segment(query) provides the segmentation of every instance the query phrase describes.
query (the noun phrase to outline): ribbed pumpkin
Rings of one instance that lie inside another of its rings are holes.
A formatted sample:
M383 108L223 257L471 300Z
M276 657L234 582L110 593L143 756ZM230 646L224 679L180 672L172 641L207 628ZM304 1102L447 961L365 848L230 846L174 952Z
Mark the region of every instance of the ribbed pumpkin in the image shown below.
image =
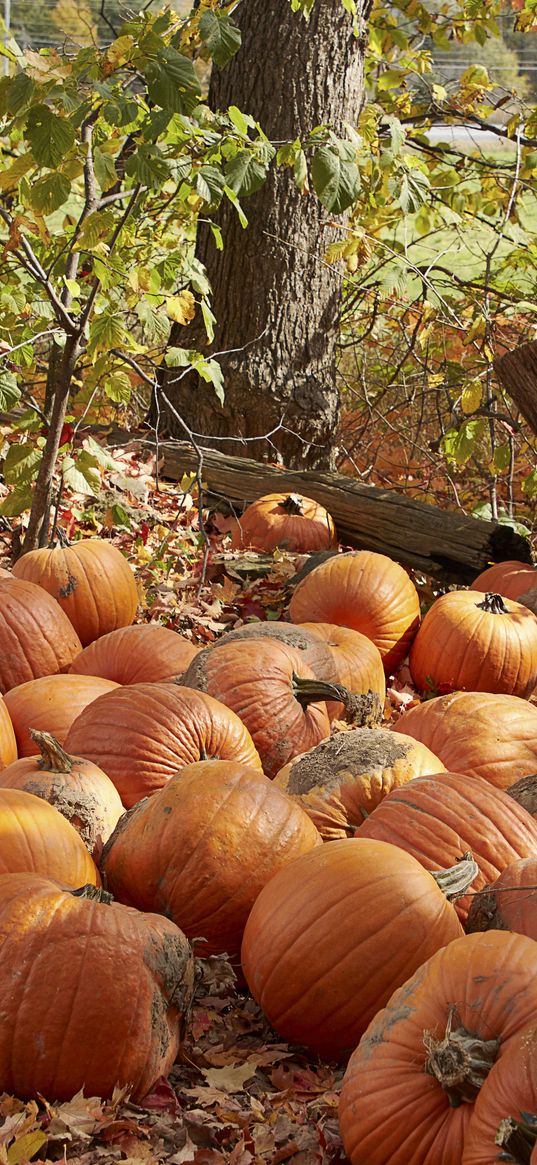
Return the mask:
M68 752L91 760L106 772L116 787L127 809L159 789L185 765L204 759L230 759L261 770L260 759L247 729L234 712L212 697L172 683L157 683L119 687L90 704L79 716L69 732L65 746Z
M325 704L312 671L304 664L301 653L275 640L253 639L247 642L230 642L195 658L183 678L184 684L209 694L233 710L248 728L260 757L263 769L267 776L273 777L286 762L329 736L330 727Z
M329 663L326 648L319 636L315 636L303 628L282 620L276 621L257 621L228 631L208 645L202 650L207 651L221 648L229 643L253 639L262 639L275 640L285 644L301 653L303 660L318 678L324 678L324 672Z
M276 775L275 784L297 799L312 819L324 840L343 838L353 833L391 790L419 776L440 772L443 768L441 761L425 746L409 737L383 729L369 729L365 728L342 732L321 743L307 753L295 758Z
M537 684L537 618L525 607L498 594L477 592L473 590L451 591L436 599L427 613L411 647L409 662L414 683L420 691L438 694L459 690L498 692L528 698Z
M461 1165L489 1165L500 1160L517 1162L523 1165L535 1162L537 1154L537 1029L534 1022L511 1039L506 1050L500 1049L498 1057L477 1097L465 1142Z
M88 883L100 885L99 873L80 836L71 824L47 801L22 790L0 787L0 874L25 872L38 874L51 878L68 887L75 887Z
M367 636L379 648L386 674L391 674L405 657L419 626L420 608L417 591L404 568L386 556L370 551L363 550L334 556L312 570L296 587L289 608L290 619L295 623L324 622L349 627Z
M353 1165L461 1165L475 1098L483 1084L483 1099L488 1070L516 1037L535 1017L537 1005L537 943L524 936L492 932L461 937L433 955L395 992L386 1007L372 1021L350 1061L344 1079L338 1113L345 1152Z
M0 578L0 692L5 692L18 685L33 679L66 671L72 661L81 649L81 643L69 620L56 603L42 588L18 578Z
M365 840L340 840L314 850L278 873L262 890L253 907L245 929L241 957L244 974L252 994L282 1039L309 1046L324 1057L335 1057L354 1047L368 1023L397 987L431 954L462 933L457 915L432 876L418 862L394 846Z
M537 769L537 707L518 697L502 694L458 692L429 700L405 713L394 725L394 731L409 734L429 747L440 757L447 770L480 776L500 788L509 788L518 778L534 773Z
M467 926L467 932L490 930L510 930L537 940L537 846L535 855L514 862L505 868L497 879L473 899L469 912Z
M262 888L277 871L322 842L317 831L304 811L260 772L232 762L211 760L187 766L161 790L128 812L105 848L102 865L107 885L118 900L142 910L152 910L172 919L191 939L203 939L198 948L201 956L224 952L238 957L244 927L252 906Z
M302 629L319 638L327 648L327 661L322 678L334 683L340 683L351 692L356 693L376 692L383 705L386 694L386 685L383 665L379 650L369 638L350 628L326 623L306 623L301 625ZM330 721L345 715L342 703L327 701L327 709ZM314 666L315 675L320 675Z
M0 773L0 787L20 789L46 800L74 826L95 861L99 861L103 845L108 840L124 810L118 792L106 774L90 761L68 755L55 738L44 732L32 731L32 736L40 755L23 758L11 764Z
M0 694L0 771L17 760L17 746L15 734L11 720L3 697Z
M522 594L537 586L537 570L527 563L514 560L509 560L494 564L479 574L471 585L471 589L483 592L498 592L503 596L517 601Z
M168 1073L177 1055L193 994L194 967L190 945L175 925L165 918L141 913L109 901L109 896L88 898L71 894L44 877L20 874L0 878L0 1090L23 1098L45 1096L51 1100L68 1100L83 1089L86 1096L110 1097L116 1086L132 1086L132 1100L140 1102L160 1077Z
M103 677L122 685L144 682L159 682L182 674L199 650L191 641L173 631L154 623L120 628L102 636L89 645L75 658L68 671L73 674Z
M479 778L446 772L436 775L419 777L410 783L390 792L359 828L358 836L392 843L404 849L429 870L452 866L468 850L479 866L479 875L472 884L472 892L480 890L495 879L511 862L537 854L537 822L504 792ZM455 905L460 917L466 919L472 899L460 898Z
M335 527L330 514L317 502L300 494L273 493L260 498L248 506L240 518L229 524L232 530L232 549L239 549L248 547L260 552L270 553L278 547L300 553L306 553L324 550L336 545Z
M138 601L136 582L126 559L112 543L97 538L82 540L70 546L34 550L22 556L13 567L15 576L38 585L51 595L65 612L84 646L101 636L120 627L130 625L135 617Z
M49 732L63 745L71 726L82 710L94 700L117 687L114 682L94 676L67 675L63 674L33 680L11 689L4 695L5 703L13 724L17 742L18 757L36 756L40 750L30 734L30 728Z

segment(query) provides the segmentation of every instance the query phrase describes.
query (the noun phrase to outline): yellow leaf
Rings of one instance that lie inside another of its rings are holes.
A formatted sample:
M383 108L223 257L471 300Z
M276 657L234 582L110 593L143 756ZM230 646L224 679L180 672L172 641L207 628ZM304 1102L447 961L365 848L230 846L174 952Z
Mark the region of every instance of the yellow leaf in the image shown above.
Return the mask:
M38 1153L41 1148L47 1141L47 1135L41 1130L34 1130L23 1135L13 1142L7 1153L7 1158L9 1165L18 1165L23 1162L29 1160Z
M194 318L195 312L195 302L193 294L185 289L176 296L166 298L166 311L169 318L182 325L186 325Z
M129 58L134 45L134 39L132 35L127 34L117 38L107 49L104 56L105 66L105 75L107 75L119 66L125 64Z
M136 553L136 558L139 563L147 563L153 558L154 554L152 550L147 546L142 545L137 548Z
M466 414L472 413L480 406L482 398L482 384L478 377L466 383L464 387L461 396L461 405L462 411Z

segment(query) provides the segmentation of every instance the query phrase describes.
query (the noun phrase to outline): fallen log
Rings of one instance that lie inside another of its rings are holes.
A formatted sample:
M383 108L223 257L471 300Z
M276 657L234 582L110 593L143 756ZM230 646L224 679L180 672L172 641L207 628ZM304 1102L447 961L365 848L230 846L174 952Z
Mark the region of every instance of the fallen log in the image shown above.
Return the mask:
M531 562L530 543L509 526L466 516L460 511L449 511L412 499L401 493L368 485L340 474L311 471L292 471L240 457L229 456L207 449L203 451L202 480L217 508L218 499L229 502L238 509L261 496L273 492L298 492L315 499L333 515L341 543L383 553L410 567L447 582L468 583L489 564L510 559ZM177 481L197 467L196 453L188 443L166 440L158 444L160 472L163 477ZM155 439L143 439L144 447L155 449Z

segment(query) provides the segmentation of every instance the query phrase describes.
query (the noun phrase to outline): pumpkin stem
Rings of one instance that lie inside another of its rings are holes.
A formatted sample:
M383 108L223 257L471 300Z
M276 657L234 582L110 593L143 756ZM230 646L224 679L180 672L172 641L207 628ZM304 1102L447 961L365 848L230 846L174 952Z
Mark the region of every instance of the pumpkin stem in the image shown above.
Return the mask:
M525 1114L525 1121L518 1121L510 1116L500 1123L494 1143L508 1152L510 1159L520 1165L530 1165L532 1153L537 1141L537 1117Z
M425 1061L425 1071L436 1078L447 1095L451 1107L458 1107L463 1103L473 1103L490 1070L496 1059L500 1044L500 1039L483 1040L480 1036L469 1032L462 1026L454 1005L450 1010L444 1037L440 1040L434 1038L431 1032L424 1031L423 1040L428 1054ZM456 1019L460 1026L454 1026Z
M476 607L483 610L488 613L497 614L510 614L509 610L505 605L503 597L499 594L491 592L486 593L483 601L476 604Z
M465 894L468 889L479 873L479 867L472 857L471 853L465 852L453 867L436 871L432 871L432 875L447 899L451 900Z
M30 735L40 749L41 756L37 763L40 769L49 772L58 772L66 775L71 773L73 766L73 758L68 755L57 740L50 733L33 729L29 729Z
M343 704L349 721L357 727L372 726L381 722L383 711L383 704L378 694L370 689L365 693L352 693L342 685L335 683L329 683L315 678L309 679L299 677L293 672L292 679L292 688L294 696L305 709L311 702L326 701L336 701Z
M77 897L98 902L102 904L108 905L112 904L114 900L113 895L109 892L92 884L87 884L77 889L70 891L71 895Z
M282 509L289 515L296 515L303 516L304 512L304 508L302 498L296 494L289 494L280 504Z
M56 526L50 541L48 549L53 549L57 543L62 549L70 546L71 543L62 527Z

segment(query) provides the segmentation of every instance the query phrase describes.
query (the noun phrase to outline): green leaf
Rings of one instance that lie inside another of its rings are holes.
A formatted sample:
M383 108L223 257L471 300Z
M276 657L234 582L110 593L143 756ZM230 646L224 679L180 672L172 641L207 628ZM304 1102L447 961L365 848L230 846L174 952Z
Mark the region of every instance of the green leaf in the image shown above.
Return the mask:
M220 227L215 223L211 221L209 225L214 238L217 250L223 250L224 246L222 232Z
M450 430L445 434L442 440L442 448L447 458L459 465L464 465L476 451L480 439L483 433L484 425L483 419L475 419L463 423L458 431Z
M108 312L104 312L95 317L90 328L90 336L87 350L89 355L94 355L100 351L107 351L123 344L127 338L127 332L120 318Z
M98 493L101 485L101 477L97 460L87 452L83 450L75 460L70 455L64 458L62 464L62 474L64 482L68 487L75 492L90 496Z
M109 154L96 147L94 151L94 165L96 178L102 191L106 191L116 183L117 179L117 175L114 160Z
M156 308L146 299L146 298L142 298L136 306L135 311L142 326L145 339L150 343L160 344L166 341L169 335L171 324L164 311Z
M160 48L156 60L149 63L145 71L150 101L171 112L190 113L195 107L201 95L199 81L191 61L171 47Z
M214 339L214 326L217 321L216 317L212 311L207 300L203 299L201 302L201 309L208 341L212 343Z
M35 82L25 73L21 70L11 79L6 95L6 108L9 113L15 114L21 111L31 100L35 90Z
M299 149L296 155L294 166L294 175L296 184L301 193L305 193L308 188L308 173L307 162L305 152L301 149Z
M241 45L241 34L240 30L225 13L220 13L213 11L205 11L202 16L199 23L200 35L214 61L219 67L223 67L236 53Z
M195 363L195 367L200 377L205 381L212 383L214 387L216 396L222 405L224 401L223 375L221 367L217 361L213 359L199 361Z
M4 498L0 504L0 514L5 517L17 517L30 508L32 503L33 495L33 487L31 483L17 486Z
M187 349L179 347L172 346L167 348L165 355L165 362L168 367L188 367L192 361L192 356L199 355Z
M107 398L117 403L124 404L129 404L132 393L132 385L129 377L127 373L118 370L112 372L104 381L104 388Z
M104 468L115 471L124 467L113 457L108 450L99 444L92 436L84 438L83 447L95 460L98 464Z
M223 174L217 167L211 166L207 166L199 169L196 173L196 191L200 197L210 204L219 205L224 191L225 181Z
M331 212L338 214L343 212L355 202L361 187L359 169L355 162L342 157L340 149L336 145L321 146L314 154L311 165L311 173L314 189L321 203Z
M228 165L226 169L226 182L228 187L234 191L236 195L249 196L262 186L267 176L268 170L268 163L260 160L259 156L248 150L240 150L235 157Z
M224 193L237 212L240 224L245 229L248 225L248 220L241 206L234 190L230 187L226 185L224 188Z
M255 129L255 120L249 115L245 114L234 105L230 105L227 111L228 117L241 136L247 137L249 128Z
M50 108L42 103L31 108L27 119L26 130L33 156L36 162L42 166L54 168L59 165L71 149L75 140L75 133L73 127L69 121L54 114Z
M0 364L0 411L5 412L9 412L19 400L21 395L15 376L8 371L3 371Z
M71 184L68 178L62 173L57 172L46 174L30 185L29 196L30 204L34 210L43 215L48 215L59 209L67 200L71 191Z
M170 175L170 166L164 158L156 145L142 143L128 159L125 166L126 172L144 185L157 190L161 188Z
M17 444L10 444L3 466L3 473L6 484L18 486L26 486L35 480L42 455L42 450L33 443Z
M102 211L94 211L89 214L83 223L76 241L76 250L82 250L93 251L100 240L105 238L113 228L115 221L114 212L109 209Z

